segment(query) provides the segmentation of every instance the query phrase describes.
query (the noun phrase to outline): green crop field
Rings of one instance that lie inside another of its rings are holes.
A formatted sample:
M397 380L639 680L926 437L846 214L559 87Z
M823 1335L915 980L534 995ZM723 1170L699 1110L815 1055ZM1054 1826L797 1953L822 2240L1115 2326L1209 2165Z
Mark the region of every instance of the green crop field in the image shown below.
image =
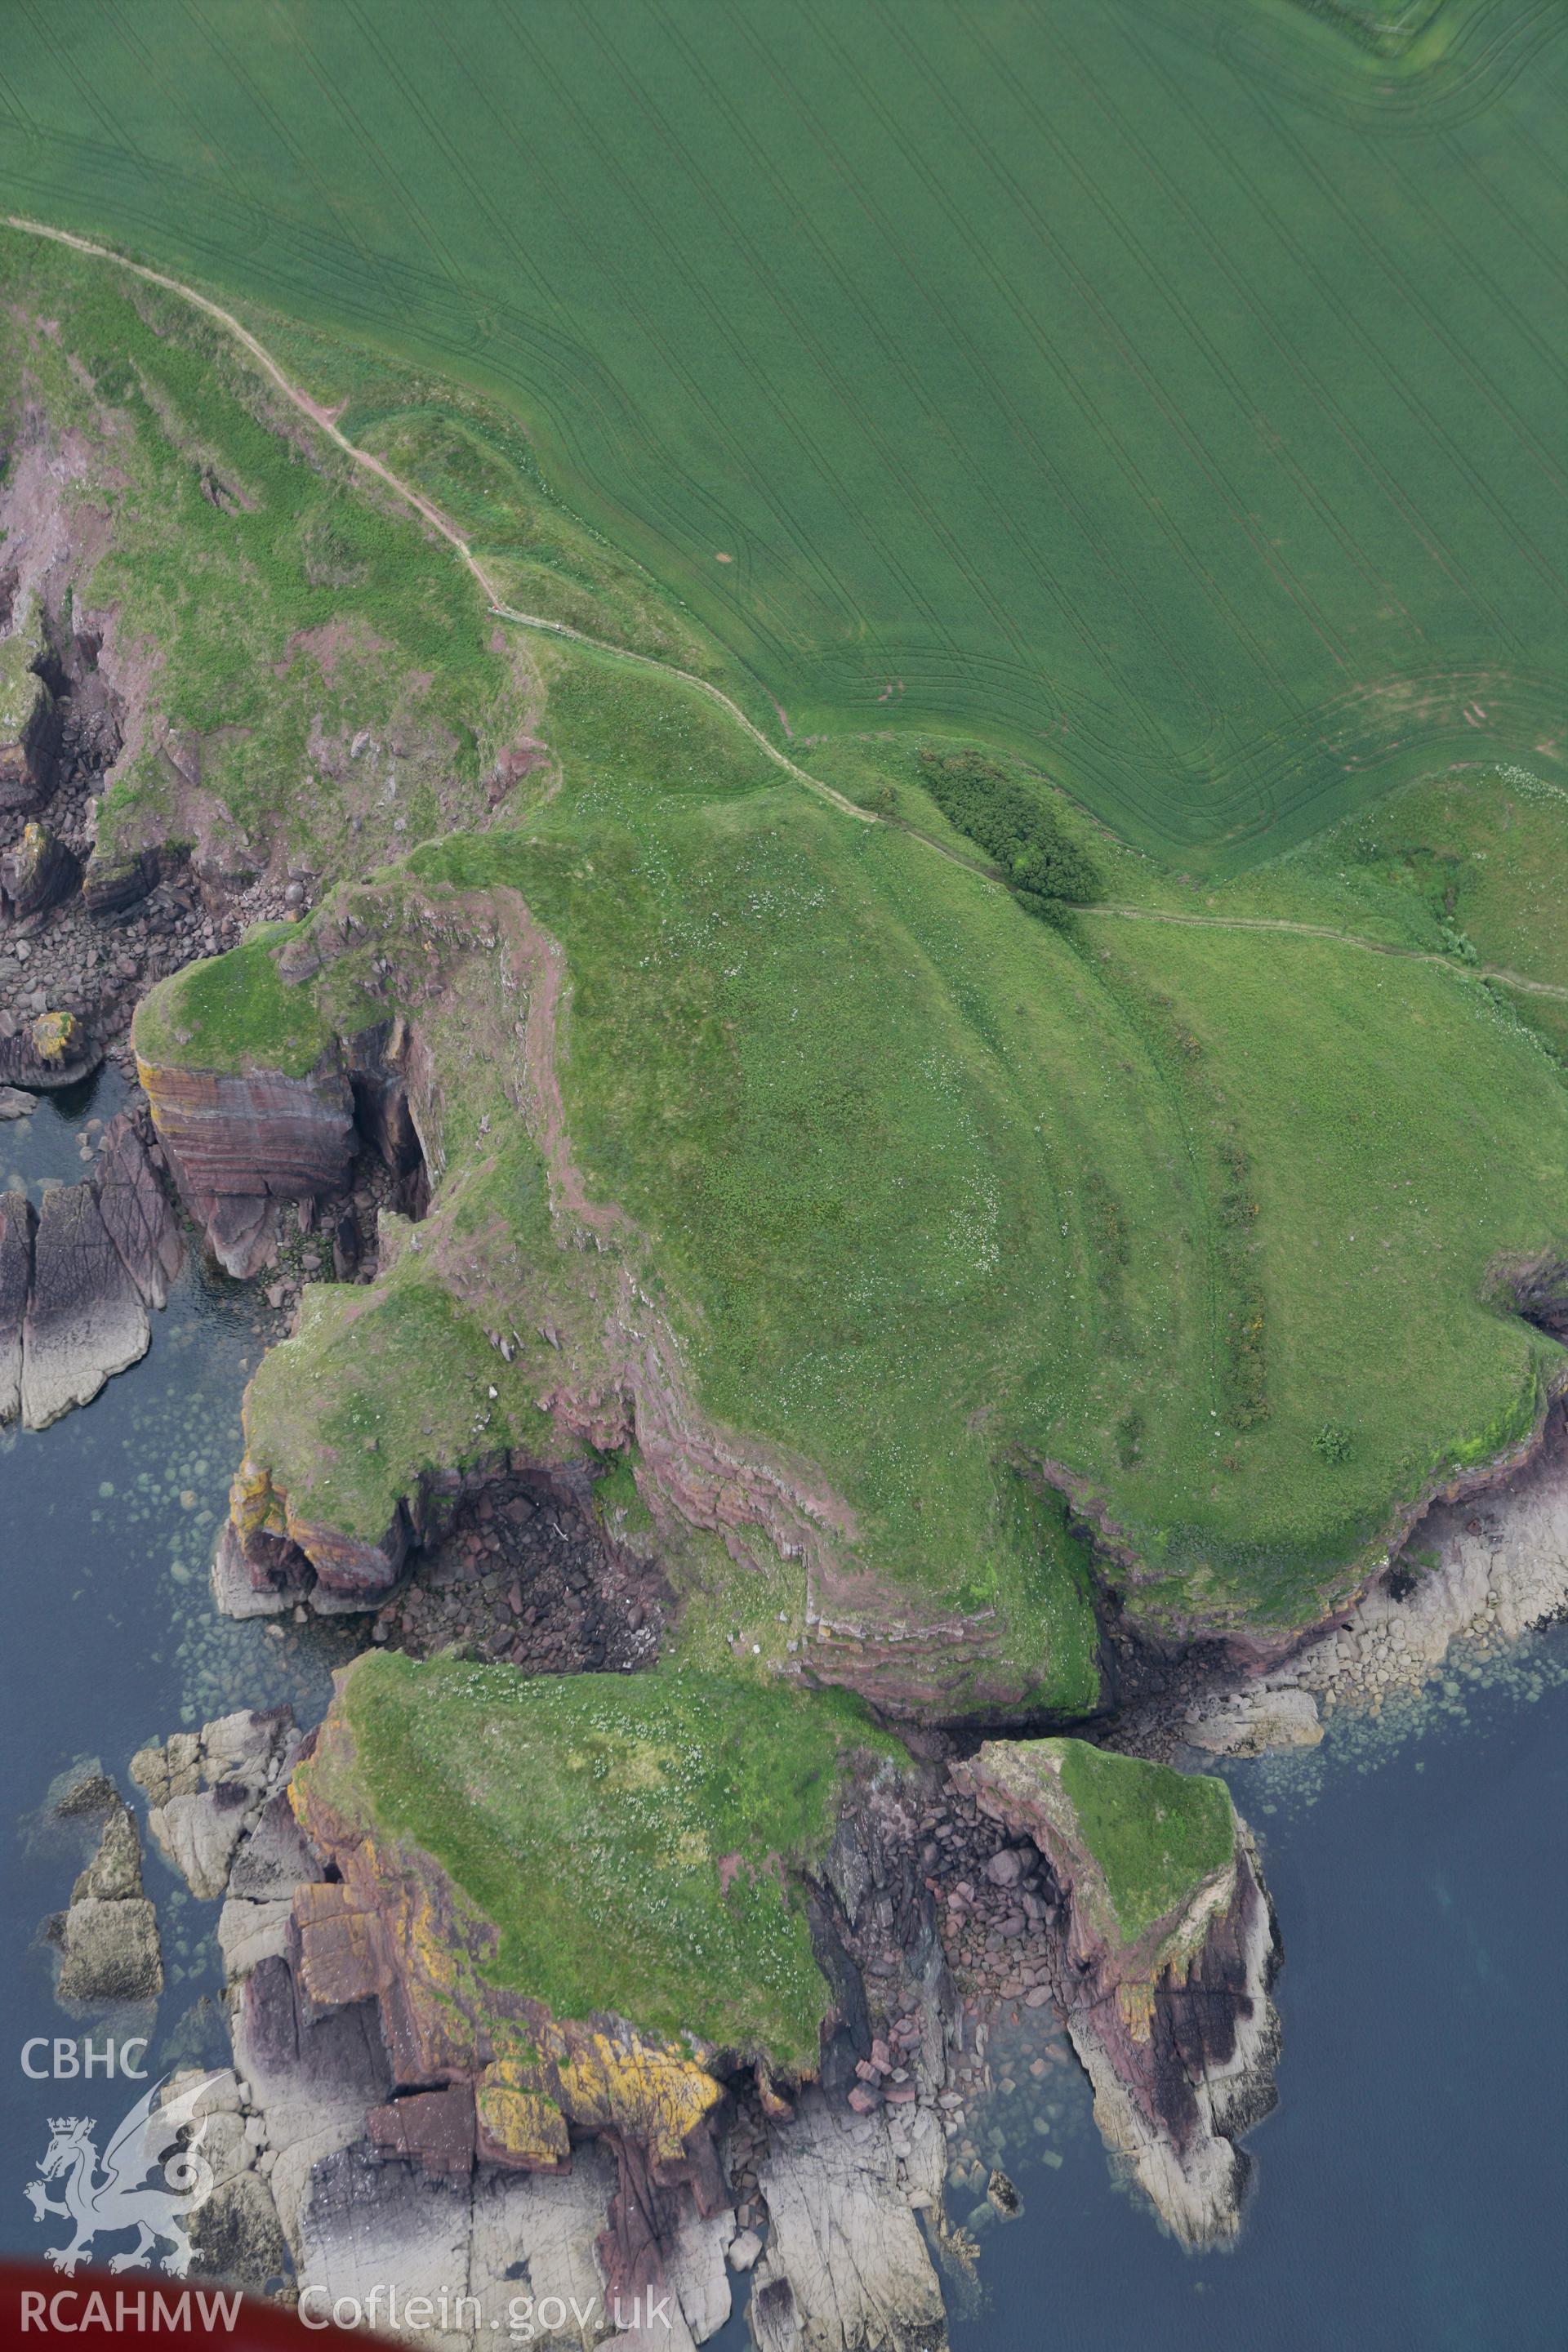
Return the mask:
M1376 13L1342 0L908 0L844 8L728 0L431 6L64 0L7 12L0 66L0 198L19 212L109 239L221 292L358 336L501 399L564 505L638 559L745 670L752 712L804 739L868 729L933 729L1021 751L1129 838L1200 866L1247 862L1338 818L1385 786L1457 761L1545 761L1568 639L1564 536L1564 11L1552 0L1434 0Z

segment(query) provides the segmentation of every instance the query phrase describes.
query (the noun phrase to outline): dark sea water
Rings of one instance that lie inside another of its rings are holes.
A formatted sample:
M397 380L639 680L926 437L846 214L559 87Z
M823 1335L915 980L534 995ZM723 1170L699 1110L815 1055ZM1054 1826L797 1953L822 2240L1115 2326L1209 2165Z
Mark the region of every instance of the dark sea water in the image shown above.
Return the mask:
M1555 1628L1496 1666L1465 1670L1399 1726L1339 1725L1318 1754L1233 1769L1237 1801L1259 1832L1288 1958L1276 1992L1285 2031L1279 2110L1252 2135L1256 2187L1239 2244L1226 2254L1185 2256L1110 2176L1081 2076L1063 2067L1017 2098L1003 2128L1007 2168L1026 2200L1023 2218L984 2229L975 2287L954 2291L954 2352L1564 2352L1568 2339L1568 1634ZM188 1268L142 1363L48 1433L0 1435L0 1570L6 1604L0 1753L7 1822L0 1946L0 2250L35 2252L45 2241L20 2193L44 2148L50 2114L86 2111L117 2122L132 2094L119 2083L26 2080L23 2042L89 2031L60 2016L37 1923L67 1901L81 1852L33 1822L53 1776L88 1754L121 1780L135 1747L239 1705L289 1700L311 1721L353 1638L341 1630L226 1624L213 1614L205 1575L240 1443L239 1396L264 1340L251 1297ZM197 1905L151 1854L147 1889L158 1898L170 1981L153 2025L153 2067L221 2058L213 1906ZM0 1126L0 1178L80 1175L76 1133L116 1100L109 1080L95 1098L42 1109L26 1135ZM739 2315L721 2344L746 2341Z
M1264 1862L1287 1955L1275 1993L1284 2029L1278 2110L1253 2133L1254 2194L1233 2251L1194 2258L1159 2233L1144 2209L1108 2188L1107 2164L1087 2129L1070 2141L1060 2169L1019 2166L1026 2215L984 2240L982 2307L954 2328L955 2352L1561 2352L1568 2334L1568 1642L1559 1627L1521 1647L1509 1673L1426 1706L1402 1731L1373 1737L1348 1726L1305 1764L1274 1759L1228 1772L1239 1807L1264 1834Z
M352 1646L341 1631L229 1623L215 1615L206 1575L241 1443L239 1407L245 1381L263 1346L255 1300L238 1286L187 1264L141 1363L110 1382L98 1400L42 1433L0 1432L0 1589L5 1609L0 1693L0 1781L5 1812L0 1954L0 2250L37 2252L48 2239L21 2196L47 2140L49 2115L85 2112L117 2124L136 2087L67 2076L36 2083L22 2074L21 2046L32 2037L89 2035L100 2049L110 2032L153 2032L152 2070L223 2058L226 2047L214 1998L220 1982L214 1934L216 1906L198 1904L151 1849L144 1857L146 1889L158 1902L168 1984L155 2019L72 2021L53 2001L51 1957L36 1932L44 1915L65 1906L87 1849L76 1839L41 1830L36 1818L54 1777L85 1756L98 1757L127 1797L138 1797L125 1771L135 1748L241 1706L291 1701L304 1722L316 1719L330 1696L330 1667ZM91 1087L46 1103L26 1125L0 1124L0 1189L19 1173L35 1200L44 1181L77 1181L85 1171L77 1139L89 1118L111 1116L125 1089L111 1071Z

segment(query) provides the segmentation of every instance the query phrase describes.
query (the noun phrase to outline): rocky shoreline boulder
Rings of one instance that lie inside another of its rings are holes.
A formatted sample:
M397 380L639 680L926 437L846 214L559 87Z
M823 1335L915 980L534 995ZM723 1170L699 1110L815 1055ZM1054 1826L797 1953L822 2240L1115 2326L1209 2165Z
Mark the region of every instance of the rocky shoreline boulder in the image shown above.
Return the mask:
M32 1276L35 1212L24 1194L0 1194L0 1426L17 1417L21 1410L24 1325Z
M110 1378L139 1360L149 1345L150 1327L140 1292L104 1223L93 1185L86 1183L52 1190L45 1198L34 1241L32 1280L24 1325L21 1382L22 1418L27 1429L43 1430L73 1407L90 1402Z
M184 1255L168 1196L130 1115L122 1111L114 1117L104 1130L92 1181L103 1223L146 1308L162 1311Z
M94 1856L74 1884L69 1908L47 1925L48 1938L58 1946L61 1957L56 1991L61 2005L77 2012L156 2000L164 1985L155 1906L143 1894L139 1835L132 1811L117 1796L109 1811Z
M47 1009L29 1016L0 1009L0 1088L21 1089L35 1093L60 1091L81 1083L102 1061L101 1051L73 1013Z
M231 1865L242 1840L257 1826L268 1798L279 1787L297 1744L291 1714L285 1709L240 1711L206 1725L200 1732L174 1734L165 1745L140 1749L131 1761L131 1776L149 1798L149 1831L164 1856L201 1900L218 1900L228 1887Z
M74 853L37 821L26 824L19 839L0 856L0 920L22 929L31 929L48 909L71 894L80 881L81 866Z
M28 1429L39 1430L96 1395L109 1379L140 1359L151 1340L148 1308L163 1308L184 1255L172 1208L131 1116L123 1112L109 1123L91 1177L77 1186L58 1186L46 1194L41 1214L20 1194L0 1195L0 1426L19 1415Z

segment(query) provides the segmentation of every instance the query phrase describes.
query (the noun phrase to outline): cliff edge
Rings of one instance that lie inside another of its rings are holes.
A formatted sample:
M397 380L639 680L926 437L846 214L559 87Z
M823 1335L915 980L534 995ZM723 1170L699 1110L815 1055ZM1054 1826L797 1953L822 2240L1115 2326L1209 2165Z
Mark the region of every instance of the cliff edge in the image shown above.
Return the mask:
M1102 1750L1073 1738L985 1743L973 1759L952 1767L954 1784L1014 1835L1031 1839L1047 1862L1067 1914L1061 1986L1069 2034L1094 2086L1096 2119L1111 2153L1124 2159L1173 2233L1193 2247L1225 2241L1237 2230L1249 2165L1235 2139L1276 2104L1272 2073L1279 2030L1268 1990L1278 1961L1277 1937L1255 1846L1222 1781Z

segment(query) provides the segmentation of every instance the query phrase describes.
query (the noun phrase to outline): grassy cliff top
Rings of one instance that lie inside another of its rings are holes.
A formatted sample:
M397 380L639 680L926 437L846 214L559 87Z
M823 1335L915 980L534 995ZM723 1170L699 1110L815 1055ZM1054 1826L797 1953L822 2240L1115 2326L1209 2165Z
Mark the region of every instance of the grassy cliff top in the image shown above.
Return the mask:
M668 1319L697 1408L841 1505L842 1616L983 1619L1017 1663L1031 1700L1066 1717L1095 1703L1097 1643L1081 1548L1038 1496L1062 1486L1140 1573L1133 1605L1168 1623L1301 1623L1365 1572L1401 1507L1528 1433L1563 1351L1508 1311L1507 1266L1568 1251L1568 1097L1547 1036L1568 999L1490 986L1463 957L1467 919L1481 956L1551 989L1568 985L1556 873L1568 851L1568 801L1486 776L1440 805L1408 795L1292 859L1213 888L1120 849L1016 761L1005 780L1095 857L1108 900L1050 927L985 876L933 798L913 735L796 748L889 822L859 825L787 780L723 713L668 678L500 629L447 551L362 489L221 338L170 299L26 240L0 238L16 275L17 317L0 328L0 392L18 397L25 363L52 421L129 471L123 496L105 477L109 544L78 597L155 649L153 718L200 742L202 790L261 851L279 834L341 873L431 834L401 871L428 895L525 907L563 957L549 1047L571 1171L601 1222L591 1238L544 1162L535 1079L519 1040L531 984L480 947L434 1003L425 934L366 940L349 1006L335 980L286 985L268 935L154 992L136 1024L144 1055L304 1072L348 1020L402 1012L430 1050L440 1142L437 1212L398 1295L317 1303L252 1400L272 1463L300 1512L378 1535L390 1501L448 1446L524 1442L547 1387L597 1378L616 1252ZM357 402L352 422L528 579L530 604L724 673L629 562L575 530L483 403L301 331L285 345L289 365ZM525 717L536 767L491 800L486 769ZM431 1383L421 1351L435 1327L457 1373ZM58 320L29 346L16 320Z
M16 476L37 430L71 450L70 467L57 466L62 538L80 543L68 590L76 625L104 635L129 696L128 747L98 808L95 854L105 863L164 840L220 851L223 869L244 878L264 870L281 838L292 857L322 879L437 830L483 819L494 761L527 728L527 682L515 646L492 643L480 593L447 546L310 428L225 332L177 298L60 247L0 229L0 268L8 294L0 326L0 436ZM77 520L84 505L99 519L89 532Z
M1375 1552L1398 1505L1527 1433L1563 1351L1509 1313L1500 1266L1568 1247L1568 1102L1559 1066L1500 999L1438 946L1370 954L1335 874L1301 881L1289 919L1233 886L1214 922L1081 913L1056 929L893 824L858 829L790 789L703 790L663 756L668 688L622 678L601 710L587 664L558 672L549 702L564 786L530 832L435 844L414 857L426 878L515 888L563 946L574 997L561 1079L574 1150L598 1197L617 1201L653 1239L662 1276L690 1308L691 1360L710 1410L818 1462L860 1515L866 1563L931 1593L1020 1592L995 1465L1009 1459L1061 1474L1143 1568L1145 1602L1169 1615L1300 1622ZM889 753L895 812L940 835L942 817ZM1555 807L1560 850L1568 853L1568 802Z
M1223 1781L1213 1776L1191 1775L1068 1738L1025 1744L1024 1757L1054 1759L1084 1848L1099 1867L1124 1942L1129 1945L1180 1906L1204 1881L1228 1864L1235 1847L1235 1816L1229 1791Z
M1528 1433L1563 1351L1509 1310L1507 1265L1568 1250L1568 1094L1552 1051L1468 964L1415 942L1436 919L1409 877L1381 881L1379 906L1408 906L1409 952L1372 953L1354 926L1366 906L1326 863L1292 874L1288 919L1269 887L1229 887L1213 918L1149 902L1133 921L1086 909L1059 929L894 824L860 827L785 782L689 690L577 655L554 659L546 709L562 787L527 828L447 838L353 899L359 947L309 984L286 989L255 946L159 991L142 1023L192 991L206 1037L257 1036L257 1010L298 1002L301 1056L328 1028L402 1011L430 1044L443 1109L444 1166L429 1236L396 1275L472 1300L472 1384L494 1382L509 1443L527 1443L540 1382L599 1377L593 1333L611 1297L601 1257L630 1230L701 1406L716 1422L812 1469L854 1516L845 1562L897 1606L990 1611L1045 1704L1068 1716L1095 1703L1095 1630L1079 1559L1030 1503L1030 1478L1062 1479L1139 1565L1134 1605L1171 1622L1301 1623L1366 1568L1401 1506ZM436 1400L408 1347L370 1359L325 1307L257 1383L280 1483L364 1489L363 1535L469 1408ZM585 1254L542 1166L539 1107L521 1038L530 993L497 946L508 908L560 943L566 983L550 1034L567 1151L589 1202L625 1213ZM913 761L888 769L899 812L942 835ZM461 971L445 961L442 909L468 910ZM1568 855L1568 801L1531 803ZM484 1355L483 1328L515 1331L514 1364ZM322 1444L335 1413L352 1438Z
M796 1877L832 1837L846 1769L857 1751L896 1760L905 1753L843 1693L809 1693L692 1673L531 1678L511 1669L371 1653L349 1668L335 1706L353 1743L324 1742L325 1801L339 1817L415 1843L431 1855L499 1930L495 1980L542 2000L563 2020L605 2009L671 2039L689 2032L794 2070L814 2068L829 1992L813 1953Z
M309 986L289 984L278 972L277 953L296 927L280 922L257 926L240 946L223 957L192 964L157 984L136 1008L132 1039L141 1060L158 1067L184 1066L230 1074L254 1067L301 1078L316 1066L334 1037Z

